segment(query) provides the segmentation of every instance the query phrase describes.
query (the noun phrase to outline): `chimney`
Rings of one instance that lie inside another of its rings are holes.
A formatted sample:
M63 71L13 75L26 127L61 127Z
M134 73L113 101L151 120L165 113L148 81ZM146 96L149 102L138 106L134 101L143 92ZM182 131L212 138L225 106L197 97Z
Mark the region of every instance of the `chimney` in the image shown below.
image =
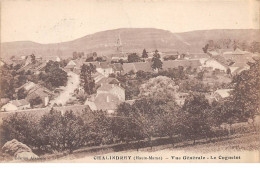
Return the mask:
M107 102L110 102L110 99L108 95L107 98Z

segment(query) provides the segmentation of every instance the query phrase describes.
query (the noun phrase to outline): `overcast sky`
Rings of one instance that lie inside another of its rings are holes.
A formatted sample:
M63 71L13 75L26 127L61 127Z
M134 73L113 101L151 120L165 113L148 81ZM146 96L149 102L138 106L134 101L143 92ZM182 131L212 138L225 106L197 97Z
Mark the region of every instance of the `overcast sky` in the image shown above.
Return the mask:
M195 30L216 29L249 29L247 28L259 29L259 1L253 0L207 0L196 1L194 0L152 0L131 0L133 1L105 0L88 1L78 0L63 1L61 0L55 1L45 0L44 2L23 0L3 0L1 6L1 42L28 40L41 43L53 43L67 41L82 37L89 34L105 30L120 28L156 28L168 30L172 32L183 32Z

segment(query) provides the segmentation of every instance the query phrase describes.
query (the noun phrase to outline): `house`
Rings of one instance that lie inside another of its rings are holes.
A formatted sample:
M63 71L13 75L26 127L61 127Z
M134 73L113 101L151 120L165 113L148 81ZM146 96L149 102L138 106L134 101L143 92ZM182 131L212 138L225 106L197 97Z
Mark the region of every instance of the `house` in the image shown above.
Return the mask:
M234 89L218 89L220 90L216 90L213 94L214 97L216 101L221 101L229 97L231 93L231 91Z
M228 68L228 66L220 62L213 58L202 58L204 59L200 59L201 65L203 68L212 68L212 70L216 70L216 69L226 72Z
M54 61L59 62L61 61L61 58L58 56L44 56L43 59L45 62L53 61L56 62Z
M99 85L110 84L114 84L119 86L120 84L120 82L115 78L110 77L106 78L108 77L104 77L98 81L94 81L97 82L95 83Z
M106 77L110 76L109 75L113 73L113 69L111 65L105 62L97 62L100 64L96 66L96 71L100 73Z
M26 83L16 90L17 92L20 89L24 88L27 93L26 100L29 101L32 99L34 99L38 97L41 98L42 102L44 106L47 106L50 100L54 95L54 93L50 91L46 88L38 84L36 84L32 82L28 82Z
M163 63L162 65L162 69L165 70L176 68L179 68L177 67L181 66L185 68L190 67L193 69L201 69L202 67L202 65L199 59L190 59L188 60L173 60L165 61L161 62Z
M125 89L118 85L114 84L101 84L101 85L97 90L97 94L104 93L109 93L114 95L118 97L120 99L118 100L125 101Z
M123 70L123 74L126 74L132 71L135 73L139 71L149 72L153 72L153 70L151 66L153 64L150 62L135 62L133 63L124 63L122 66Z
M107 111L108 114L113 114L117 108L117 107L122 101L116 96L110 93L98 93L95 98L94 101L86 100L85 105L88 105L92 111L100 110Z
M64 68L65 71L72 71L77 74L80 74L81 68L82 65L84 64L88 64L88 62L84 62L84 60L82 57L81 59L71 60L70 60L66 66Z
M39 62L35 62L37 63L30 63L20 68L18 71L19 72L25 71L25 72L29 71L33 73L38 74L43 71L45 71L45 69L46 63L44 62L45 63Z
M211 57L216 57L222 55L216 51L207 51L207 54Z
M234 51L223 52L223 57L227 59L231 59L232 60L238 58L240 59L250 57L253 55L249 52L247 51L242 51L242 50L238 48Z
M30 109L30 104L27 100L23 99L21 100L13 100L3 106L2 105L1 111L12 111L19 110Z
M77 74L80 74L81 70L81 66L84 64L87 65L91 64L95 66L96 67L96 71L105 76L106 77L108 77L111 73L112 75L113 71L112 67L109 63L105 62L84 62L84 59L78 59L76 60L72 60L68 63L64 69L67 71L72 71Z
M123 67L121 63L116 63L112 64L113 73L116 74L121 74L123 71Z
M229 67L232 75L237 75L241 73L241 72L245 70L249 70L250 68L249 64L248 66L243 67L231 66Z

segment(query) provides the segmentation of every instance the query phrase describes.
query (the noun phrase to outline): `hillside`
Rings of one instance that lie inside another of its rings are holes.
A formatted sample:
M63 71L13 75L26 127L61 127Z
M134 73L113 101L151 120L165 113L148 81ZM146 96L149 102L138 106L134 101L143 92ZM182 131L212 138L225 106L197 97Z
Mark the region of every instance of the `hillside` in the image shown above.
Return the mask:
M27 41L7 42L1 44L1 57L8 58L13 55L28 55L32 53L43 56L56 55L60 56L63 58L71 57L73 51L83 52L87 53L96 51L99 54L113 53L116 49L115 45L118 37L120 35L123 46L123 50L126 52L141 52L145 48L149 51L157 49L160 51L168 51L191 52L202 52L201 49L208 40L228 39L237 39L243 41L251 41L260 39L260 35L259 30L211 30L196 31L180 33L172 33L169 31L159 29L147 28L124 28L112 30L104 31L89 35L83 37L72 41L52 44L43 44Z

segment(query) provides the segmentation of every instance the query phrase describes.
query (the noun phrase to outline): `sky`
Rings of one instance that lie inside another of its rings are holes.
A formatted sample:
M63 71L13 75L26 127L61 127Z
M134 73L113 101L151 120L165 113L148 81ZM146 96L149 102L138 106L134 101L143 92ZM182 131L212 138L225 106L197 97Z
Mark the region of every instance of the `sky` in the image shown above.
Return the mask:
M63 42L73 40L96 32L120 28L155 28L167 30L174 32L184 32L196 30L217 29L259 29L259 7L260 1L256 0L130 0L46 0L1 0L1 42L20 41L28 40L40 43L52 43Z

